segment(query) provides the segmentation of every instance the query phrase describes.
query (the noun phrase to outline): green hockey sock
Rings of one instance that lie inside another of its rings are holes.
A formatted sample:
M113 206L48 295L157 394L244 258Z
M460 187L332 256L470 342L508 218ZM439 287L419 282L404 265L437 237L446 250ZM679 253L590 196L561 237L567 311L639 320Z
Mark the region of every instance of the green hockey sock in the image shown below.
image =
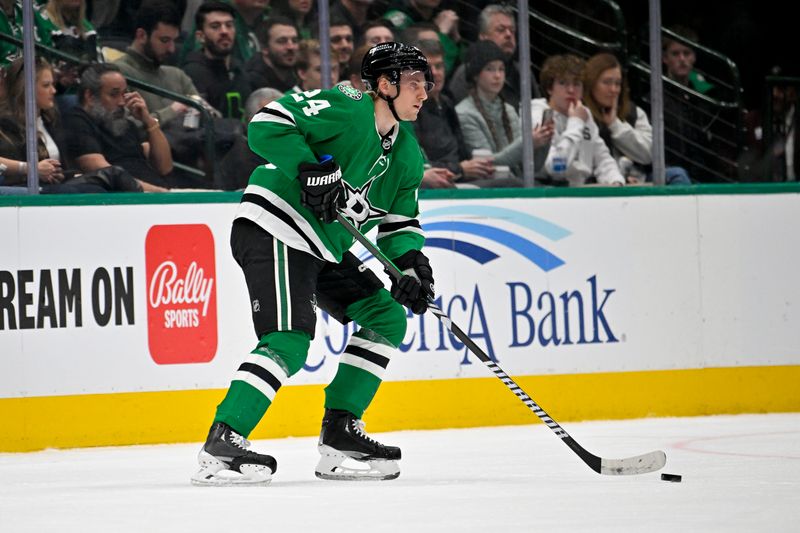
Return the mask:
M270 333L262 337L257 347L248 356L236 372L227 394L218 407L214 422L224 422L246 438L259 422L273 401L282 384L303 366L307 353L310 339L307 333L296 331Z

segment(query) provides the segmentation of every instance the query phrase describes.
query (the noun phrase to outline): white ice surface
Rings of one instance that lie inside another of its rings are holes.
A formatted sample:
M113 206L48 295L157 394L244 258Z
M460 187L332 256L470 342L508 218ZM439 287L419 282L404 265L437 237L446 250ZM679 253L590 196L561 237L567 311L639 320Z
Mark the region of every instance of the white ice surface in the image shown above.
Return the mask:
M270 487L194 487L189 484L199 444L60 450L23 454L0 454L0 533L34 532L247 532L386 532L627 531L769 532L800 531L800 414L773 414L564 424L568 432L589 451L612 459L662 449L668 454L664 472L683 475L682 483L661 482L659 473L628 477L600 476L589 469L544 425L456 430L395 432L376 435L382 442L403 447L402 474L397 480L380 482L336 482L317 480L312 473L317 460L315 438L296 438L253 442L254 449L275 455L280 467Z

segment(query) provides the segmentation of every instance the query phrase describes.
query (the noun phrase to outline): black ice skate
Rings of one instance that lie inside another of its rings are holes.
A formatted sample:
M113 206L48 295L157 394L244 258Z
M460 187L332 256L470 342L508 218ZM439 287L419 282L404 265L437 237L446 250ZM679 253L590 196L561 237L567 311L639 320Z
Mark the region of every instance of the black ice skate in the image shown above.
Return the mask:
M235 432L231 427L224 423L218 422L211 427L206 443L198 454L198 461L201 468L191 479L192 483L196 485L266 485L270 483L272 474L277 470L276 460L272 456L261 454L246 449L250 444L243 436Z
M316 469L316 476L322 479L337 480L385 480L398 478L400 472L397 462L401 457L401 450L397 447L383 445L363 433L364 423L350 412L342 410L326 409L322 424L318 447L321 457ZM348 459L368 464L368 468L352 468L341 464Z

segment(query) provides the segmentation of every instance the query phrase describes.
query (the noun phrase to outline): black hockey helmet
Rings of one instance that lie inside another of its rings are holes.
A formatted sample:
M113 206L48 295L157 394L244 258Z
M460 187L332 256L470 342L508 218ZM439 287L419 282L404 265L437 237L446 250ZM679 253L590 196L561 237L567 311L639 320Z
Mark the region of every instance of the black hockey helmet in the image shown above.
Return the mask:
M386 75L390 83L394 85L398 84L402 72L407 70L424 72L426 81L433 82L433 78L425 55L416 47L397 42L387 42L378 44L370 49L362 60L361 73L362 81L368 90L377 91L378 80L381 75Z
M394 106L394 101L400 93L400 86L399 82L403 71L418 71L424 73L427 92L433 87L433 77L428 64L426 56L416 47L396 42L387 42L376 45L369 50L362 60L361 74L362 80L367 90L375 91L380 98L386 101L392 114L397 121L401 121ZM393 98L378 91L378 80L382 74L387 76L389 82L397 87L397 94Z

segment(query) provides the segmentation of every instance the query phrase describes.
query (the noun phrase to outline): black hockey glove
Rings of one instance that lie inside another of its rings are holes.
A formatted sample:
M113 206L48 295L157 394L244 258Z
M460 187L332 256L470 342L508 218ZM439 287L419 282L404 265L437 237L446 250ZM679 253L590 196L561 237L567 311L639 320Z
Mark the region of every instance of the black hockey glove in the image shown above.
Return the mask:
M398 280L392 279L391 295L396 301L412 310L416 314L422 314L428 309L428 298L433 298L435 294L434 289L434 281L431 267L428 259L421 251L411 250L394 260L394 264L405 274Z
M301 163L298 167L298 178L302 185L301 198L301 204L313 212L315 216L325 223L330 223L336 220L338 210L346 205L345 192L341 179L341 169L332 158L320 163Z

